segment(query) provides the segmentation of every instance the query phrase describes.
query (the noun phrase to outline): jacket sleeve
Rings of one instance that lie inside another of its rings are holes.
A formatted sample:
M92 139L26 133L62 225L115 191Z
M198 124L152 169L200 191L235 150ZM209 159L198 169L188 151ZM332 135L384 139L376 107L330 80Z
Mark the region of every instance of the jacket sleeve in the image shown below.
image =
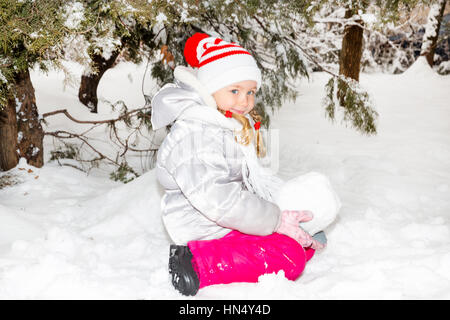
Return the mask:
M211 143L206 147L191 153L183 152L190 155L186 157L180 156L180 160L171 172L176 182L185 196L191 204L195 208L209 219L223 227L233 229L247 234L258 235L267 235L274 232L279 223L280 217L280 210L277 205L261 198L249 191L243 188L242 180L231 177L228 164L218 143ZM179 146L189 144L180 143Z

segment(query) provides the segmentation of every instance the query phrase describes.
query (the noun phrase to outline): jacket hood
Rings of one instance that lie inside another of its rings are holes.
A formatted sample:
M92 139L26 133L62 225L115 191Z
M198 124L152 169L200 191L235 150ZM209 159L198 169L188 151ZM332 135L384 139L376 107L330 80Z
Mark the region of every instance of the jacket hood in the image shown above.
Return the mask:
M180 66L174 69L175 83L170 83L165 85L156 93L151 102L152 107L151 114L151 121L153 129L156 130L164 127L175 121L187 108L200 105L206 108L212 108L216 109L216 104L214 99L199 81L196 76L196 69Z

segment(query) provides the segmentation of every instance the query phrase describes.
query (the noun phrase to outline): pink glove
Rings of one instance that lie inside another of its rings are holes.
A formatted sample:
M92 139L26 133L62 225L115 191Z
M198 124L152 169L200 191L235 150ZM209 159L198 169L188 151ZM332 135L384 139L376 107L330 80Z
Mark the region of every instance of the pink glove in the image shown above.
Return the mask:
M299 223L304 222L310 221L313 217L313 213L309 211L295 211L285 210L281 212L281 221L279 226L275 231L281 234L287 235L297 241L303 248L311 247L316 250L324 249L324 245L315 240L305 231L300 227Z

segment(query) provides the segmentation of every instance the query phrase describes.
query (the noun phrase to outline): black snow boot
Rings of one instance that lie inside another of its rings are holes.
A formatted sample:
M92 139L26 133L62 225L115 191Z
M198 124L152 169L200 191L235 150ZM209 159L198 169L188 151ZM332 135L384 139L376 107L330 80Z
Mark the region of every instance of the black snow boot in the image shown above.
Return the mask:
M193 267L191 261L193 256L190 250L187 246L175 245L170 245L169 272L172 276L172 284L178 291L184 295L189 296L189 295L194 296L198 292L199 286L199 280L198 276Z

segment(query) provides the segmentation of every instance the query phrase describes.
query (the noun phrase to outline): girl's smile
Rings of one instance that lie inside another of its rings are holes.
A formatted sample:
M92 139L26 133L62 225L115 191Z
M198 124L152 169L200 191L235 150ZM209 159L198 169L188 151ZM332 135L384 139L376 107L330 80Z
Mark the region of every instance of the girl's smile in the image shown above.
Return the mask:
M230 111L235 112L233 113L244 114L244 112L239 110L233 109L235 108L230 108Z

